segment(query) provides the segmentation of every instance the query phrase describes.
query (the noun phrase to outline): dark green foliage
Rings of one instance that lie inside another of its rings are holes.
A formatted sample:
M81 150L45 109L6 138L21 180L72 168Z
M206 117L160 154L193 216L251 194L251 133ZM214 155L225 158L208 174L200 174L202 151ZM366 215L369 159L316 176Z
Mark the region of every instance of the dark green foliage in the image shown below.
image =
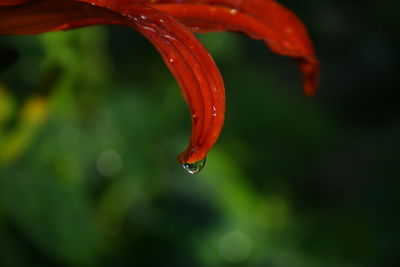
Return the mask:
M301 94L300 76L290 60L270 54L262 43L245 38L238 34L210 34L199 37L215 57L226 83L227 93L227 120L219 142L209 155L204 171L198 176L188 175L176 162L176 155L185 147L190 129L189 114L176 84L153 47L143 38L129 29L118 27L97 27L30 37L0 37L0 47L11 47L19 52L20 59L12 65L13 57L0 67L0 266L148 266L201 267L237 266L262 267L399 266L398 250L400 237L398 207L400 131L399 78L396 64L399 60L398 46L394 39L399 20L394 7L398 2L288 1L284 3L297 11L309 27L323 65L320 90L315 97L307 98Z

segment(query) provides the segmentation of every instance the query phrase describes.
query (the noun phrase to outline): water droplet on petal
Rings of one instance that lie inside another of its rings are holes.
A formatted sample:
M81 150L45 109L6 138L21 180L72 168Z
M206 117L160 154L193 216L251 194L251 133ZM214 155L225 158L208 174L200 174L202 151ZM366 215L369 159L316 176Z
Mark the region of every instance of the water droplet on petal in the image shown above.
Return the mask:
M148 31L155 32L156 32L156 30L150 27L146 26L142 26L142 28Z
M170 35L165 34L164 36L163 34L164 37L168 39L173 41L177 41L178 40L174 37Z
M231 9L230 12L231 15L236 15L238 11L235 9Z
M193 163L185 163L184 162L183 167L188 173L192 174L196 174L200 172L204 167L206 162L206 158L205 158L201 160Z
M217 111L216 113L217 109L215 106L212 106L213 111L212 116L216 117L217 115Z

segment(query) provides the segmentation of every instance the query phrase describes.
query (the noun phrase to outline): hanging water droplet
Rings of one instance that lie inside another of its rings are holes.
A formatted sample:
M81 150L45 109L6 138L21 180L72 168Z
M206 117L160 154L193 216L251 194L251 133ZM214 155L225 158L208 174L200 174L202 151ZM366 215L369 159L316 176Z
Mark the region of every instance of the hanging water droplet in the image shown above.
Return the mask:
M205 158L201 160L193 163L185 163L184 162L183 167L188 173L192 174L196 174L200 172L204 167L206 162L206 158Z

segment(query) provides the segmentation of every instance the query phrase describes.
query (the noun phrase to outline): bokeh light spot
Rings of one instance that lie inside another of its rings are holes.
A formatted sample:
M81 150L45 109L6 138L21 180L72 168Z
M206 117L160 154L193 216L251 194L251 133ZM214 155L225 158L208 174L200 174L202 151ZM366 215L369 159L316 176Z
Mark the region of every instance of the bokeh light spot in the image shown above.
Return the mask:
M96 165L98 170L100 174L106 177L112 177L116 175L122 168L123 163L120 154L113 150L109 149L110 150L106 150L99 154L97 158Z
M249 237L245 233L238 231L234 231L228 233L221 238L219 245L219 252L222 258L229 262L234 263L241 262L245 260L250 256L252 249L252 242Z

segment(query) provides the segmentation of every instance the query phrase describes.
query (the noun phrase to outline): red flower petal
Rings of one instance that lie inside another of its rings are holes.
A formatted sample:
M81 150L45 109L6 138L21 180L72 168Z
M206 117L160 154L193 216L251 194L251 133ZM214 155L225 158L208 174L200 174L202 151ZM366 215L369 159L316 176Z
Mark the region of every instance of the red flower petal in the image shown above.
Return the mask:
M0 6L9 6L22 4L35 1L37 0L1 0L0 2Z
M215 63L203 46L187 28L168 15L144 5L132 5L119 14L106 9L83 3L67 0L39 0L32 3L7 7L0 7L0 34L33 34L57 30L62 30L96 24L121 24L129 26L137 30L155 45L169 68L179 82L184 96L190 107L192 115L192 133L189 146L179 157L179 161L183 163L192 163L202 160L217 140L223 125L225 109L225 96L223 82Z
M67 0L36 0L26 4L11 6L0 6L0 34L24 35L27 34L36 34L59 30L65 30L85 26L99 24L121 24L121 16L108 10L96 7L83 3Z
M304 78L304 92L309 95L314 93L318 86L319 62L316 58L313 46L304 26L295 14L278 3L272 0L252 0L240 1L239 5L237 1L226 1L220 1L223 5L215 7L217 1L203 1L206 2L212 2L214 6L195 4L189 4L184 6L173 4L163 4L157 5L157 8L174 16L190 27L194 30L199 32L218 31L237 31L245 33L255 39L262 39L270 48L275 53L295 58L298 63Z
M313 46L304 26L294 13L273 0L246 0L242 1L232 0L120 0L88 0L91 2L109 6L113 9L123 10L133 4L147 4L173 16L196 32L223 31L233 31L242 32L250 36L255 39L263 40L270 48L275 53L295 58L298 63L304 78L304 92L307 94L313 94L318 86L319 62L316 58Z
M149 39L159 51L168 67L177 79L182 90L184 96L190 107L192 116L192 133L189 147L179 156L180 163L192 163L197 162L205 158L208 152L217 140L222 129L225 111L225 92L222 78L212 58L201 43L197 39L187 28L169 16L151 8L140 5L133 5L123 11L128 17L135 16L134 19L139 26L137 30Z

